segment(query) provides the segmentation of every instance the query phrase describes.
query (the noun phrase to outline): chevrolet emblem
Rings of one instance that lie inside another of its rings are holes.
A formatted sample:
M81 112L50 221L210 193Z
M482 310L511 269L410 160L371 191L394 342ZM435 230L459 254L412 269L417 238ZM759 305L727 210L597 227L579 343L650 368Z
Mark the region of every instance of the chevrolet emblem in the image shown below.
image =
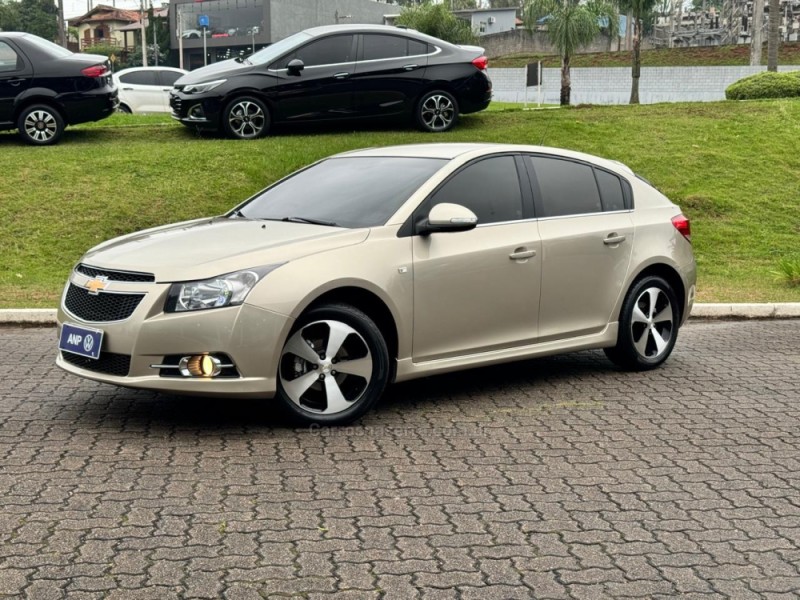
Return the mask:
M91 295L99 295L100 290L104 290L108 284L108 276L98 276L90 280L85 283L84 287L88 289L88 293Z

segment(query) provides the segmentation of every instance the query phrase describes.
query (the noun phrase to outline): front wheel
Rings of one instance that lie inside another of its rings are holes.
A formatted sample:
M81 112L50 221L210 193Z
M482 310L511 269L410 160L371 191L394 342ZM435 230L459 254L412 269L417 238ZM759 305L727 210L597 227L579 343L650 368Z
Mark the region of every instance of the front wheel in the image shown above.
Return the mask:
M440 90L426 92L421 98L417 105L415 116L417 124L422 131L435 132L446 132L456 124L459 114L458 104L456 100L450 93Z
M269 112L265 104L256 97L237 97L229 103L223 112L222 123L226 135L236 139L255 139L264 136L268 131L270 124Z
M629 291L623 304L619 322L618 342L615 347L605 349L606 356L618 366L630 370L648 370L659 366L668 358L674 347L677 337L679 321L679 309L675 293L669 283L661 277L647 276L636 282Z
M311 310L299 320L282 350L279 366L277 396L286 412L295 420L308 424L339 425L351 422L362 416L381 396L389 380L389 356L385 340L375 323L363 312L349 305L331 304Z
M54 144L61 138L65 127L64 121L57 109L48 105L40 104L26 107L19 116L17 123L19 135L25 142L34 145L49 145Z

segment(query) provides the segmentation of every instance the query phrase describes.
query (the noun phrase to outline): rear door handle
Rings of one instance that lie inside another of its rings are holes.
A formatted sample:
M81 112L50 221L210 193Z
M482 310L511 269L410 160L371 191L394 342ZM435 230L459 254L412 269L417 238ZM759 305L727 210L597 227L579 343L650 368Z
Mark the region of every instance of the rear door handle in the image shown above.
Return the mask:
M512 260L521 260L533 257L536 255L536 250L531 250L523 248L518 248L508 256Z
M335 79L345 79L349 77L351 73L347 72L341 72L333 75L334 80Z
M25 80L21 78L12 78L14 79L10 79L4 80L8 83L15 87L21 85L19 84Z
M409 71L420 68L419 67L419 65L415 64L408 64L403 67L404 70Z
M132 91L135 89L133 88L127 87L123 87L122 90L127 91Z
M617 235L612 233L607 236L602 242L606 245L617 245L625 241L626 237L623 235Z

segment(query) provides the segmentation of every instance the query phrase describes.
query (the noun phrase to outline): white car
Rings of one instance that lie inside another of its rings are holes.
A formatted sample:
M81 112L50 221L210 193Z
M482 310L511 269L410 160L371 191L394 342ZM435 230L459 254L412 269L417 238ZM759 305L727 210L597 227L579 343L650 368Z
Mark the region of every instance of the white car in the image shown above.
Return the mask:
M113 78L119 90L119 111L127 113L142 113L171 112L169 101L169 94L175 81L187 73L187 71L171 67L136 67L122 70L114 74Z

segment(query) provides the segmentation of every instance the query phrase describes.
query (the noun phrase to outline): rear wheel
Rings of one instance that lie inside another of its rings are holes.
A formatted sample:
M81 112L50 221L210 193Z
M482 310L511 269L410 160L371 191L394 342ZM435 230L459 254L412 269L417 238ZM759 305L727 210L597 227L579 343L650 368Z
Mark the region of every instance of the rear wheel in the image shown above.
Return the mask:
M256 139L267 134L270 124L270 118L268 109L262 101L254 97L246 96L236 98L229 103L223 112L223 128L227 136L238 139Z
M452 128L458 120L459 112L457 101L451 94L442 90L434 90L424 94L418 103L415 115L417 124L423 131L434 132L443 132Z
M65 126L64 121L59 112L51 106L43 104L26 107L18 117L17 126L20 137L27 143L34 145L46 145L55 144L62 136Z
M132 110L127 105L123 104L119 104L117 108L117 112L125 114L132 114Z
M349 305L333 304L313 309L300 319L283 348L279 366L277 395L283 407L294 420L312 424L327 425L346 424L362 416L381 396L389 380L389 356L385 340L375 323L363 312Z
M659 276L647 276L636 282L629 291L623 304L619 324L618 342L614 347L605 349L605 353L611 361L623 368L631 370L648 370L661 365L671 354L677 338L679 319L679 311L676 296L670 284Z

